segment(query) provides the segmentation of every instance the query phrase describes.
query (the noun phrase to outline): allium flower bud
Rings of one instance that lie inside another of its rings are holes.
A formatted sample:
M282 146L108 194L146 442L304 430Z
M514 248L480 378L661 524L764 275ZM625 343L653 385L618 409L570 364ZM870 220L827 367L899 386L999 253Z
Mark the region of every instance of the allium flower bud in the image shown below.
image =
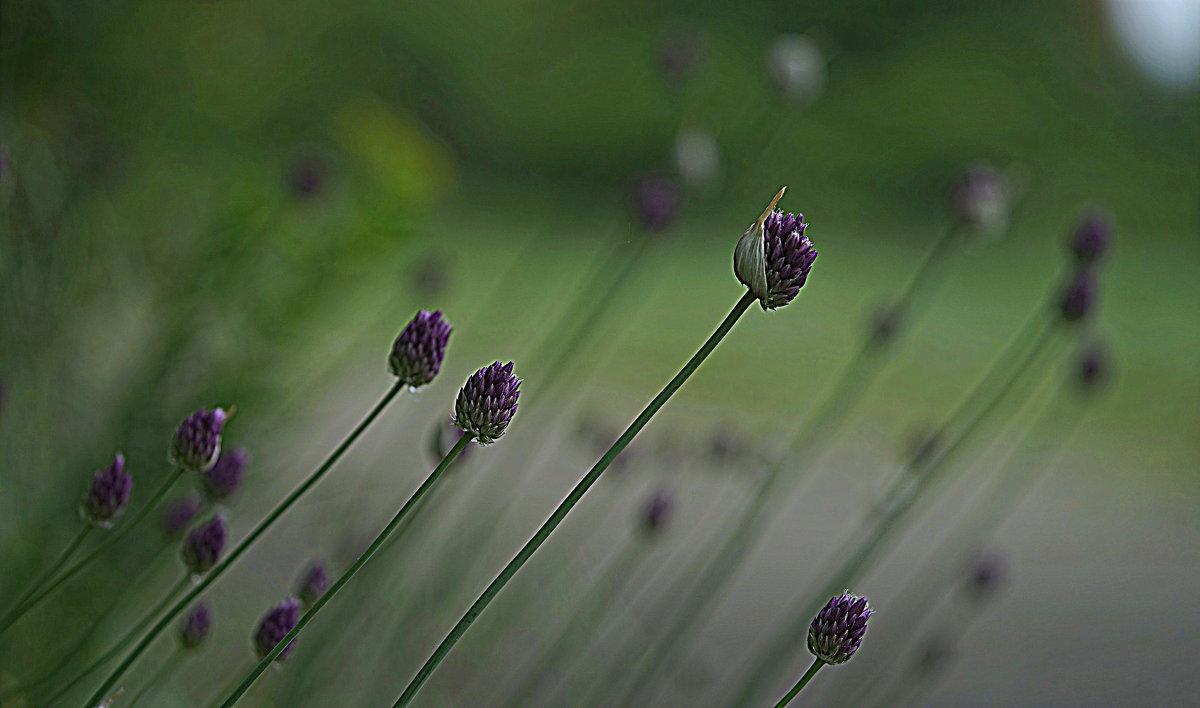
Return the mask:
M1084 350L1078 361L1078 379L1081 386L1086 392L1092 392L1098 389L1105 383L1109 376L1111 368L1108 354L1106 348L1100 345L1091 345Z
M652 532L657 530L668 520L673 504L672 497L666 492L661 490L652 495L645 507L644 514L644 522L646 530Z
M209 636L212 622L210 605L206 602L201 601L184 615L179 626L179 636L182 646L186 649L194 649L201 645Z
M455 406L455 424L465 432L473 436L477 442L484 445L492 443L503 435L517 409L521 380L512 373L514 364L511 362L505 365L495 362L478 371L470 377L459 392Z
M169 506L163 517L163 523L164 529L168 536L176 536L182 533L190 523L200 509L201 505L201 498L199 494L189 491Z
M190 572L195 575L203 575L217 563L226 544L227 536L225 518L218 514L208 522L198 526L189 533L183 544L182 555L183 561Z
M896 305L881 305L875 311L870 322L870 341L873 346L880 347L889 343L895 336L903 322L903 311L901 307Z
M242 448L235 448L222 453L215 464L201 475L204 490L209 499L215 501L228 499L236 492L241 483L243 471L248 461L248 452Z
M673 87L681 87L692 75L704 60L707 50L704 36L692 27L676 27L663 34L660 42L659 63L665 79Z
M305 607L311 607L328 589L329 585L327 573L324 565L319 562L313 562L302 576L297 587L297 595Z
M811 623L808 636L808 648L815 657L828 664L839 664L848 661L858 649L867 628L867 622L872 613L865 598L861 598L846 591L839 595L833 597L817 615Z
M111 522L124 508L128 501L133 484L132 475L125 470L125 458L118 452L109 466L96 472L93 477L88 493L83 503L82 512L89 522L98 526L108 526Z
M390 370L401 382L414 389L430 383L440 371L452 327L443 317L440 310L432 312L420 310L398 336L394 343L389 359Z
M188 470L199 472L206 470L215 463L220 453L222 428L227 418L226 412L220 408L210 410L203 408L184 419L178 428L173 439L169 456L173 463Z
M966 589L975 600L983 600L992 596L1003 582L1006 574L1007 568L1003 558L994 554L984 554L977 558L969 569L966 581Z
M638 217L645 228L652 232L661 232L675 219L679 200L679 188L673 180L662 175L646 174L640 178L635 187L633 197Z
M1099 211L1094 211L1085 215L1076 226L1070 242L1070 249L1079 264L1083 266L1091 265L1100 261L1105 254L1110 240L1111 226L1109 218Z
M1007 230L1012 190L1006 177L990 165L978 164L968 169L952 187L950 195L950 210L957 224L982 232L996 234Z
M275 647L296 625L301 615L301 602L294 598L288 598L278 605L270 609L261 620L253 637L254 645L259 658L265 658ZM277 660L282 661L289 657L295 646L295 639L278 654Z
M825 60L817 44L806 35L788 34L779 37L771 43L767 58L767 66L770 80L775 88L785 100L801 103L807 103L819 98L824 88L826 72Z
M789 304L803 287L818 253L805 233L806 227L802 215L775 211L774 207L785 193L785 188L780 190L762 215L751 225L738 242L734 256L734 270L737 277L759 300L763 309L775 309Z
M1086 319L1092 310L1095 290L1094 277L1087 269L1080 269L1068 284L1064 290L1059 301L1058 306L1062 320L1068 323L1076 323Z

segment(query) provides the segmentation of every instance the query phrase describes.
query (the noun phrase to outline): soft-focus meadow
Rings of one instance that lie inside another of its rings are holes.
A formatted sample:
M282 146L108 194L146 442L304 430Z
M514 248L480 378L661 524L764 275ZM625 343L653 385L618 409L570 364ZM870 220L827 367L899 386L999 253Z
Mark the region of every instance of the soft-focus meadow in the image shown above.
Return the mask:
M130 509L139 508L170 471L165 453L178 421L201 406L236 407L224 439L250 451L244 484L225 509L235 544L341 440L393 381L386 364L393 339L418 308L441 309L455 328L440 376L427 388L398 398L331 473L212 588L213 636L200 649L176 656L174 624L121 681L116 705L203 706L220 702L257 660L250 637L263 612L289 595L313 560L340 575L433 466L458 387L481 365L512 360L526 384L507 436L457 462L405 530L303 632L292 656L260 679L242 705L389 706L462 612L745 291L730 271L736 240L781 185L789 186L781 208L804 213L820 257L797 301L773 313L754 308L616 462L450 654L414 706L728 706L798 604L822 601L826 576L883 506L900 465L961 399L1069 269L1067 242L1083 210L1099 206L1114 224L1093 318L1059 346L928 493L852 588L876 607L862 650L847 665L824 668L797 705L1196 705L1200 574L1200 79L1149 72L1129 49L1170 51L1170 42L1121 34L1165 27L1200 46L1194 11L1166 23L1171 2L714 2L661 4L519 0L345 3L207 0L117 3L5 0L0 9L0 608L6 611L79 530L78 507L93 473L123 451L135 480ZM0 706L82 705L113 663L55 699L56 689L112 646L180 577L179 544L162 530L163 509L0 636ZM957 240L856 405L812 455L784 462L797 481L769 501L769 522L740 546L736 575L664 658L657 653L705 562L730 534L761 477L834 384L882 305L895 298L951 223L948 195L958 174L982 160L1007 172L1017 194L1006 234ZM680 183L677 218L648 236L630 193L647 172ZM1112 369L1108 385L1083 403L1075 386L1077 345L1104 342ZM752 705L772 705L812 661L801 633ZM790 97L771 79L772 46L784 33L804 36ZM1002 576L986 599L964 591L964 574L978 551L1000 560ZM673 499L667 522L648 530L644 508L656 491ZM931 640L947 650L935 667L927 654ZM1007 501L1014 474L1032 482ZM571 620L583 629L553 645ZM1137 23L1136 4L1160 20Z

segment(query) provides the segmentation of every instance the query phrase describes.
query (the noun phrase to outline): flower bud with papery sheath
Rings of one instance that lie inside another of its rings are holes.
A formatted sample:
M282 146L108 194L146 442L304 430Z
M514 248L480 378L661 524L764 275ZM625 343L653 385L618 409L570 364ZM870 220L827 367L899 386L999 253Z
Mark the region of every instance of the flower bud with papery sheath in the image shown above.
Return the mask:
M390 370L401 382L414 390L431 382L439 372L444 358L446 348L452 329L451 325L444 320L440 310L431 312L420 310L395 340L389 359Z
M93 477L88 493L83 503L82 512L88 521L98 526L107 527L124 508L128 501L133 484L132 475L125 470L125 458L118 452L109 466L96 472Z
M847 591L831 599L812 621L808 636L808 648L815 657L828 664L839 664L848 661L858 649L867 628L867 622L873 612L865 599L852 594Z
M255 649L259 658L265 658L286 635L295 627L301 615L301 602L295 598L288 598L278 605L268 610L260 622L253 637ZM283 661L289 657L295 646L295 639L277 655L277 661Z
M205 471L215 463L220 453L223 425L227 418L227 413L221 408L208 409L203 408L184 419L176 431L170 450L169 457L174 464L189 470L197 472Z
M773 209L785 192L786 188L780 190L765 211L749 228L738 242L734 256L734 270L737 277L759 301L763 309L775 309L789 304L796 296L805 283L818 253L805 233L807 225L800 214L784 213Z
M187 568L193 575L202 575L212 568L218 561L227 541L226 523L223 516L217 515L207 522L198 526L189 533L183 544L182 557Z
M455 406L455 424L479 443L485 445L493 442L503 435L517 410L521 381L513 373L513 362L504 365L495 362L478 371L470 377L459 392Z
M950 190L950 209L956 224L984 233L1000 235L1007 230L1012 198L1012 190L1007 177L988 164L977 164L963 173Z

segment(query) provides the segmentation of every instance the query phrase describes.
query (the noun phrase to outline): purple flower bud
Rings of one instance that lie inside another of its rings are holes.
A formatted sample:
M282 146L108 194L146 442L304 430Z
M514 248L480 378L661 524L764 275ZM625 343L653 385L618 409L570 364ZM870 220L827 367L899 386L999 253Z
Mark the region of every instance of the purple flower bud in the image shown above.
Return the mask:
M168 536L175 537L183 532L201 508L201 496L195 492L188 492L178 499L168 507L163 518L164 529Z
M967 582L967 590L974 600L984 600L990 598L1002 584L1006 574L1007 568L1003 558L991 553L982 555L976 559L968 571Z
M1099 389L1107 380L1111 372L1111 366L1109 356L1105 347L1097 344L1088 347L1083 352L1078 361L1078 381L1085 391L1093 392Z
M82 508L83 514L92 524L105 527L123 510L129 499L133 484L132 475L125 470L125 458L118 452L109 466L96 472L94 475Z
M872 613L865 598L861 598L846 591L839 595L833 597L817 615L811 623L808 636L808 648L814 656L828 664L839 664L848 661L858 649L867 628L867 622Z
M186 469L198 472L205 471L215 463L220 453L222 428L227 418L226 412L220 408L209 409L202 408L184 419L178 428L172 441L169 457L173 463Z
M189 533L183 544L182 555L183 561L190 572L195 575L202 575L208 571L217 563L226 544L227 536L225 518L218 514L208 522L198 526Z
M329 584L325 566L319 562L313 562L302 576L298 584L297 595L305 607L311 607L328 590Z
M657 530L668 520L673 504L672 497L666 492L660 490L651 496L644 510L644 521L646 530L652 532Z
M294 160L288 170L287 182L290 189L295 196L305 199L315 197L322 191L328 176L329 166L325 160L315 155L307 155Z
M990 165L978 164L965 171L951 189L950 198L950 209L956 224L980 231L997 233L1007 228L1011 196L1011 188L1006 177Z
M201 645L209 636L212 622L210 605L206 602L201 601L191 608L182 618L179 628L179 635L182 646L186 649L194 649Z
M204 490L209 499L215 501L227 499L233 495L240 486L244 469L248 461L248 454L246 450L239 447L222 453L215 464L201 475Z
M679 188L673 180L662 175L646 174L639 179L634 190L634 204L640 221L647 230L653 232L662 232L673 220L677 213L679 198Z
M1096 211L1085 215L1075 228L1070 244L1070 249L1079 264L1085 266L1099 262L1103 258L1108 246L1111 229L1111 225L1108 216Z
M490 444L502 436L517 410L521 380L512 373L514 365L511 361L503 366L498 361L481 369L470 377L459 392L455 406L455 424L482 445Z
M275 647L296 625L301 615L301 602L295 598L288 598L278 605L270 609L261 620L253 637L255 649L260 659L266 657ZM288 659L294 649L295 639L278 654L277 661Z
M704 36L692 27L675 27L661 37L659 51L659 64L665 78L672 87L681 87L702 63L705 58L707 50Z
M786 188L780 191L757 221L744 233L735 250L734 259L735 276L758 298L763 309L775 309L789 304L796 296L805 283L818 253L805 233L806 225L801 214L784 213L773 208L783 195Z
M430 383L440 371L446 348L452 329L451 325L444 320L440 310L432 312L420 310L398 336L394 343L389 359L390 371L403 383L414 389Z
M1095 290L1094 277L1087 269L1079 269L1064 290L1059 301L1059 311L1064 322L1071 323L1077 323L1087 318L1092 310Z

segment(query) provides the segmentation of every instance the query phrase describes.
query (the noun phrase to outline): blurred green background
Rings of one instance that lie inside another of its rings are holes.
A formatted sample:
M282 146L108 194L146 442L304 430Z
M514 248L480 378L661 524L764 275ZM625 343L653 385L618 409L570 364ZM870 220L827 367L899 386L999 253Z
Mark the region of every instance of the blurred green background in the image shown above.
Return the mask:
M752 654L858 521L915 430L931 427L967 389L1065 269L1065 241L1082 209L1100 205L1116 224L1094 332L1109 343L1117 376L1038 486L994 540L1011 564L1009 587L973 624L946 676L917 699L925 705L1194 705L1200 624L1191 608L1200 582L1200 277L1200 94L1195 77L1163 84L1128 52L1128 4L1167 13L1172 3L954 2L363 2L5 2L0 30L0 293L0 589L5 605L68 542L89 475L121 449L136 477L135 506L168 474L164 450L177 421L200 405L237 405L228 438L253 454L246 488L229 512L236 540L311 469L389 384L385 361L392 338L417 307L441 308L456 328L442 377L416 398L402 400L310 498L213 590L218 633L147 705L205 705L250 665L252 626L314 556L344 569L429 467L428 434L469 372L496 359L516 359L529 402L551 357L538 345L606 254L641 238L629 194L639 173L673 173L679 134L710 135L720 157L704 184L686 183L679 213L572 363L569 378L493 448L479 452L439 497L404 563L385 557L312 625L291 663L268 675L247 702L259 705L388 705L457 615L596 457L576 429L623 427L692 351L741 292L729 267L735 240L782 183L785 209L803 211L821 256L797 304L770 314L754 310L630 449L635 478L598 486L422 694L427 705L491 705L490 683L527 668L529 637L504 625L524 592L550 616L572 601L571 583L538 585L556 563L601 561L627 532L648 487L668 477L680 495L674 550L702 552L716 523L735 514L753 470L695 462L717 431L734 431L763 453L781 448L854 348L876 306L900 289L949 220L945 196L959 171L981 158L1008 170L1023 191L1005 238L969 245L828 453L809 463L819 475L767 534L660 699L668 705L715 705L738 660ZM0 642L0 691L48 667L115 601L121 605L86 645L98 654L178 573L158 529L147 528L27 618ZM876 601L879 648L815 682L809 701L838 706L849 685L899 672L915 642L888 634L887 603L940 541L940 523L980 487L965 476L857 589ZM823 79L798 102L781 98L768 77L770 46L781 33L803 33L821 53L810 69ZM477 487L521 496L486 548L439 555L479 511L450 498ZM438 592L430 578L461 561L463 578L453 592ZM698 60L684 79L664 72L664 50ZM1012 442L998 430L985 464ZM536 458L534 484L516 483ZM0 701L41 706L34 694ZM129 581L157 557L151 576Z

